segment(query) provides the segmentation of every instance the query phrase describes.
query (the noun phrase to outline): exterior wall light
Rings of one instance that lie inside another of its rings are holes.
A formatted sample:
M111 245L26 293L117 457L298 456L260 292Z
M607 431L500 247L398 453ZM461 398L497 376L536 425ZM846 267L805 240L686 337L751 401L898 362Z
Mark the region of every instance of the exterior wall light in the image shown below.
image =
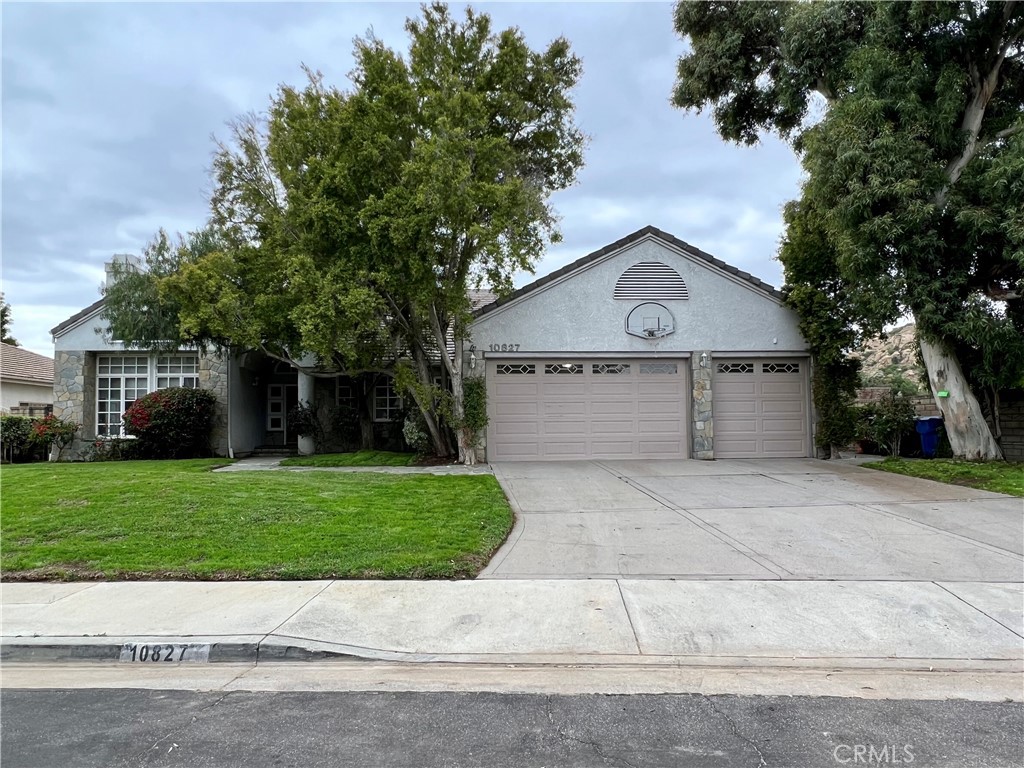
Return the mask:
M470 354L469 365L470 369L475 369L477 360L476 355L476 349L475 345L470 345Z
M700 356L699 364L701 368L707 368L708 364L708 356L706 352L702 352Z

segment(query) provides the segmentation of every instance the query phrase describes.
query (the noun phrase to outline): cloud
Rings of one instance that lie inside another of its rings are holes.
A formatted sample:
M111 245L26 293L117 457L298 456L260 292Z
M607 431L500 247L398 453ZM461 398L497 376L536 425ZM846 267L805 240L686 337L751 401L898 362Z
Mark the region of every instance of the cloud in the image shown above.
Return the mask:
M48 329L96 299L104 263L113 253L139 252L159 227L183 231L201 226L206 217L212 134L226 136L225 123L242 112L262 111L280 83L302 84L301 62L323 72L328 82L344 86L352 64L352 37L372 31L395 49L406 50L405 17L418 14L418 4L358 3L288 4L5 4L2 29L3 168L3 288L14 312L13 334L36 352L52 353ZM778 264L772 261L781 227L780 205L798 193L799 168L788 147L772 139L753 150L721 142L709 117L675 110L669 101L682 42L673 34L669 3L491 3L478 8L492 16L494 29L517 25L534 48L565 35L583 61L584 75L575 93L578 123L592 139L577 185L552 196L564 237L538 264L538 274L546 273L651 223L768 281L780 282Z

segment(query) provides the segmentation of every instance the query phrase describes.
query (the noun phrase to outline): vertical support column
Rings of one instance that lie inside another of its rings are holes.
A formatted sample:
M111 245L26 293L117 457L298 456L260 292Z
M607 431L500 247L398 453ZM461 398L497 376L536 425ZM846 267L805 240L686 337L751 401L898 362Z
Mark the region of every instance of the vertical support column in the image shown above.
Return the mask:
M299 404L315 408L314 391L314 378L302 371L298 371L297 382L297 396ZM297 440L298 452L301 455L312 455L316 449L312 435L300 435Z
M703 460L714 460L713 437L714 439L712 403L713 363L711 350L694 351L691 360L691 367L693 383L692 398L692 458Z

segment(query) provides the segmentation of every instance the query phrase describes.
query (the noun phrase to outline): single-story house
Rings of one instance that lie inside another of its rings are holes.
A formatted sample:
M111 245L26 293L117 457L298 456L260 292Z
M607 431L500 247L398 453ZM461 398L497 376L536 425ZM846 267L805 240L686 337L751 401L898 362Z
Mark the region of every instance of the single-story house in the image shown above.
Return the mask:
M481 458L490 461L652 458L806 457L814 455L809 353L795 314L773 287L658 229L648 226L498 300L480 292L462 366L467 375L487 377L489 425L481 447ZM129 350L104 336L102 299L52 329L56 351L55 414L83 423L82 439L72 446L72 456L88 441L121 435L120 414L141 394L170 385L212 388L219 395L213 446L218 454L238 456L269 447L311 449L291 432L287 414L298 401L352 408L382 444L400 443L403 402L388 376L342 379L312 377L258 353L204 355L192 350L155 354Z
M40 416L49 411L53 403L54 367L53 359L7 343L0 343L0 412L14 414Z

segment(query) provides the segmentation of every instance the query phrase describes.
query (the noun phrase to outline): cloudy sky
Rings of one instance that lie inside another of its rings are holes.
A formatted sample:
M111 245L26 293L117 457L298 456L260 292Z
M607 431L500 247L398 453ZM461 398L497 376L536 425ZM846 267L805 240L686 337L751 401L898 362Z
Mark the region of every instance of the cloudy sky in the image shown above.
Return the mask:
M98 298L104 263L114 253L138 253L159 227L181 232L201 226L206 217L212 135L226 136L225 123L242 112L264 111L278 83L301 83L301 63L324 72L329 82L343 83L352 66L351 39L371 29L395 49L406 50L404 18L418 13L418 5L393 3L242 4L238 3L64 4L3 2L2 13L2 288L13 311L13 334L28 349L52 355L50 328ZM669 105L675 62L685 45L673 32L669 3L476 3L491 15L496 27L519 26L534 48L564 34L584 63L584 75L576 92L578 124L592 138L577 186L555 196L565 242L552 248L536 270L540 276L650 223L776 285L781 285L781 268L774 258L781 227L781 205L798 194L799 165L789 149L771 137L755 149L727 145L719 139L708 116L681 112Z

